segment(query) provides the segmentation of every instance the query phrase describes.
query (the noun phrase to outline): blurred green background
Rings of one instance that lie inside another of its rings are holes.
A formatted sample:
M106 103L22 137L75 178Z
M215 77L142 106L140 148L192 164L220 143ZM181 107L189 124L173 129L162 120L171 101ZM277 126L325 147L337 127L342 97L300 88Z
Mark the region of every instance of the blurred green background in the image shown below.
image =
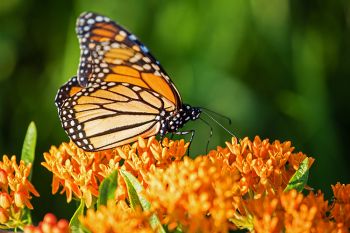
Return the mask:
M222 123L239 137L258 135L263 138L286 140L291 140L296 149L317 158L311 170L310 185L317 189L323 189L329 198L331 185L337 182L350 183L349 154L346 148L349 144L350 116L349 92L350 74L350 0L308 1L268 0L176 0L172 1L158 0L102 0L98 1L86 0L77 1L69 0L52 1L34 0L0 1L0 150L2 154L20 154L25 131L30 121L34 119L38 129L38 141L33 180L42 197L33 199L35 220L41 219L44 213L53 212L60 217L70 217L75 204L66 205L64 195L51 195L51 174L40 165L43 152L48 151L51 145L57 145L68 139L61 127L54 102L54 98L58 88L76 73L79 56L78 42L75 33L75 19L83 11L94 11L108 16L123 25L140 38L150 49L172 78L186 103L211 109L232 118L233 122L231 126L219 118ZM197 130L191 153L205 153L205 143L209 135L209 128L198 120L185 126ZM230 136L212 122L214 130L209 148L224 144L224 140L230 140Z

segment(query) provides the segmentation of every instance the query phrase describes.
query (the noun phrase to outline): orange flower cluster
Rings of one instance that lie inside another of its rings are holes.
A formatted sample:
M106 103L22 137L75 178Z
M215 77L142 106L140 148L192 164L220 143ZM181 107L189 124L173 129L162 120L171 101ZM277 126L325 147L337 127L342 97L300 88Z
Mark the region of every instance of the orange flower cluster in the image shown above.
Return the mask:
M255 232L260 233L268 232L275 233L281 232L292 233L317 232L342 233L348 232L344 222L340 221L332 221L332 219L327 215L331 208L324 199L323 195L320 191L316 194L312 192L305 196L295 190L287 192L280 191L275 194L269 194L259 199L248 199L242 201L242 205L245 208L240 211L241 215L236 219L240 219L243 227ZM350 211L345 214L350 216Z
M82 216L80 220L83 225L91 232L95 233L152 233L154 232L150 226L148 219L149 219L149 214L143 212L139 209L134 210L129 207L124 201L120 201L116 204L113 202L108 202L107 206L101 206L98 210L94 211L93 209L88 209L86 216Z
M101 181L113 171L120 168L124 169L130 172L142 182L145 175L150 170L156 167L165 168L174 161L181 160L185 154L189 143L184 144L184 140L174 141L164 139L162 143L158 142L154 137L146 139L139 138L139 140L132 145L127 145L111 150L107 150L99 152L86 152L76 146L73 142L63 143L58 147L52 146L49 152L44 154L45 161L41 164L53 173L52 192L54 195L62 185L62 193L66 192L67 202L71 201L73 195L79 199L83 199L88 207L93 203L93 198L98 196L98 188ZM117 200L125 199L127 195L126 188L122 180L119 176L118 181Z
M28 179L31 169L31 164L26 165L22 159L18 165L16 161L16 156L12 156L10 160L8 156L4 155L0 164L0 223L5 225L8 227L16 227L22 224L20 219L22 216L24 208L26 207L30 209L34 209L30 202L32 195L39 196L39 194L31 183Z
M200 156L193 160L187 157L181 162L177 163L173 163L166 169L156 169L149 174L148 185L146 196L152 206L153 211L155 211L163 224L167 224L170 230L174 230L177 226L181 226L184 232L227 232L229 228L233 228L233 226L228 220L233 217L235 212L234 205L234 200L240 197L238 182L240 177L238 171L230 167L221 160L214 159L204 156Z
M241 176L240 181L240 188L243 196L245 193L253 194L254 198L258 198L267 193L273 193L281 188L284 189L293 175L298 169L300 164L307 156L300 152L298 153L293 153L294 149L289 141L281 143L281 142L277 140L270 144L269 139L261 140L257 135L252 142L247 137L239 142L234 136L231 142L226 142L227 147L223 148L219 147L216 151L210 151L209 156L223 157L231 167L236 167L239 171ZM313 158L309 157L309 166L311 166L314 160Z
M152 232L148 220L151 214L157 215L160 221L171 231L179 227L184 232L227 232L232 229L246 229L253 232L321 232L341 233L347 232L350 227L350 185L337 184L332 186L335 200L330 204L325 200L321 192L304 195L294 190L283 192L290 180L306 157L302 152L296 153L290 142L285 142L262 140L256 136L252 142L247 137L240 141L234 138L224 146L211 151L208 155L195 158L184 157L188 146L183 140L173 141L166 139L161 143L153 137L147 139L139 139L136 143L101 152L86 152L78 148L71 142L62 144L59 148L51 147L50 152L44 154L46 162L42 164L53 173L53 194L62 186L67 195L67 201L71 201L72 195L83 199L89 207L93 202L93 198L98 196L98 187L104 178L116 169L123 169L133 174L144 187L144 196L151 204L150 212L145 213L138 210L133 210L126 204L128 196L123 177L119 174L116 197L117 205L111 202L95 211L90 209L85 217L79 220L92 232ZM308 157L310 167L315 159Z
M40 222L38 226L34 226L30 225L24 227L24 233L69 233L70 231L69 225L68 221L64 219L59 219L61 220L57 221L57 218L52 214L49 213L44 216L44 218L42 222Z
M345 185L343 184L337 183L336 185L332 186L332 188L334 196L334 200L333 207L331 210L331 217L345 229L350 229L350 184Z

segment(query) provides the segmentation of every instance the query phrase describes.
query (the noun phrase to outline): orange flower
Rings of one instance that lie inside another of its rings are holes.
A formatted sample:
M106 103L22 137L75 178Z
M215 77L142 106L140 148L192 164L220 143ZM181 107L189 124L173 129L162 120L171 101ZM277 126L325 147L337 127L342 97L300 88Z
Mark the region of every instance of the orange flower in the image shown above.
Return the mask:
M66 192L67 202L71 201L73 195L78 198L83 199L88 207L98 195L98 189L99 185L103 179L116 169L122 168L130 172L137 177L142 182L145 175L151 169L158 167L164 168L174 161L179 160L184 156L189 143L184 144L184 140L172 141L165 138L162 143L158 142L154 137L147 139L138 138L140 139L132 145L127 145L110 150L98 152L86 152L76 146L73 142L67 143L63 143L58 147L52 146L49 152L44 154L45 161L41 164L53 173L52 192L54 195L62 185L62 193ZM125 199L127 196L126 188L122 178L119 175L118 180L117 200Z
M294 149L289 141L282 143L277 140L270 144L269 139L261 140L257 135L252 142L247 137L238 142L236 138L232 138L232 143L226 142L228 150L220 148L218 152L228 160L230 165L235 167L239 170L241 175L240 184L242 195L249 192L253 194L255 198L258 198L266 192L269 193L274 193L280 188L284 189L293 175L299 167L306 155L299 153L293 153ZM310 162L309 167L313 163L314 159L309 157Z
M332 221L327 217L328 203L324 199L323 194L319 191L316 195L312 192L305 196L295 190L292 190L288 192L282 192L281 190L273 194L269 194L258 199L247 199L242 201L242 210L238 219L246 220L242 226L258 233L271 232L303 233L306 232L329 232L336 233L346 232L337 223Z
M230 167L221 160L204 156L200 156L193 160L185 156L184 161L172 163L167 169L156 169L151 172L147 181L148 186L146 194L147 199L151 202L153 210L156 212L162 223L167 224L169 229L172 230L177 226L181 226L185 232L225 232L234 225L229 225L228 219L232 218L234 214L234 196L240 196L239 193L237 170Z
M146 189L147 185L144 181L148 173L154 169L157 168L165 169L166 168L175 161L180 161L184 156L190 143L185 143L183 139L173 141L166 138L161 142L157 141L155 137L151 137L147 139L138 138L140 139L132 145L130 150L124 151L117 147L119 154L126 160L121 168L132 173L136 177L138 178L141 183ZM119 200L123 200L127 198L127 189L122 176L118 176L117 199Z
M284 213L281 206L279 195L270 194L258 199L251 199L243 200L242 203L243 208L240 209L240 215L236 215L237 219L241 219L240 223L242 227L247 229L254 230L259 233L267 232L274 233L283 232L283 227Z
M11 208L10 207L12 202L12 198L11 197L8 193L4 192L3 192L1 193L0 194L0 206L5 209Z
M144 187L144 195L151 204L151 212L134 211L126 205L128 196L123 177L118 175L118 185L116 194L117 206L111 202L96 211L90 209L85 217L81 217L81 221L91 232L153 232L149 225L148 219L151 213L155 213L163 224L171 231L179 227L185 232L227 232L231 229L242 228L257 232L320 232L343 233L348 232L350 219L350 185L332 185L335 201L331 208L321 192L304 195L294 190L282 192L307 155L300 152L295 153L291 143L275 141L271 144L268 139L262 140L257 136L252 142L247 137L240 141L234 138L223 147L218 147L207 155L192 159L184 156L189 145L182 140L172 141L166 138L161 142L152 137L148 139L139 138L137 142L110 150L98 152L86 152L78 148L71 142L62 144L59 148L51 147L50 152L44 154L46 162L41 163L53 173L52 190L55 194L61 186L69 202L73 196L83 199L88 207L98 195L98 187L104 178L117 169L124 169L134 175ZM7 221L9 217L8 213L3 211L11 204L17 207L30 206L25 188L20 185L13 195L0 194L0 221ZM7 170L0 167L0 187L16 187L6 178ZM315 160L309 157L309 168Z
M349 229L350 227L350 184L345 185L345 184L336 183L338 184L332 186L334 197L333 209L332 207L331 211L331 215L340 226L345 229Z
M9 211L5 210L7 209L1 208L0 209L0 223L2 224L6 224L9 220Z
M113 201L109 201L107 206L101 206L98 210L94 211L93 209L88 209L86 216L82 216L80 219L81 223L89 230L93 233L151 233L156 232L152 230L149 224L149 214L144 212L139 209L134 210L127 206L127 204L123 201L119 201L116 205Z
M308 232L320 232L316 231L319 225L319 224L323 226L324 230L328 229L331 233L335 226L332 222L330 222L326 215L326 212L328 208L328 202L324 200L323 194L318 191L317 195L312 192L305 197L300 193L295 190L291 190L290 192L284 193L281 196L281 204L285 211L285 218L284 225L285 223L286 232L301 232L299 233Z
M0 164L0 222L10 228L14 228L19 226L22 224L20 220L22 214L25 207L32 209L34 209L30 202L32 195L39 196L39 194L31 183L28 179L30 172L31 168L31 164L26 165L22 159L18 165L16 161L16 156L12 156L10 160L8 156L4 155Z
M56 217L52 214L48 213L44 217L43 221L38 224L40 225L36 226L31 225L29 226L25 226L24 229L24 233L51 233L49 232L56 233L69 233L70 231L69 224L67 220L63 219L57 221Z
M53 194L57 192L60 186L64 187L61 193L66 192L67 202L71 201L73 192L77 198L84 198L87 206L90 206L92 202L92 195L97 196L98 194L98 186L97 179L102 180L103 177L94 172L100 162L106 162L107 158L115 157L114 156L112 151L107 151L92 153L85 152L77 147L72 142L68 143L62 143L59 148L52 146L49 153L44 153L44 157L46 161L41 164L53 173L52 190Z

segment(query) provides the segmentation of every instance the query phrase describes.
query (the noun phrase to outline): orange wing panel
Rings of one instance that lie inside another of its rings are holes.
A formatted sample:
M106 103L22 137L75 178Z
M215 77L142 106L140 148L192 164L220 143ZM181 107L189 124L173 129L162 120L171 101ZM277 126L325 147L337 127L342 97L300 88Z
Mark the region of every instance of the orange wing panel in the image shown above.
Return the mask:
M175 104L176 104L176 98L170 86L169 87L170 84L165 81L163 77L154 75L155 74L147 73L142 73L142 79L156 92L160 94Z
M101 29L98 28L98 29L91 30L93 31L91 32L97 36L105 37L110 38L114 37L115 33L107 30Z
M81 96L77 101L78 104L106 104L114 102L111 100L102 99L94 97L88 96Z
M81 90L82 90L82 87L72 87L69 92L69 96L73 96L74 95Z
M128 83L134 85L135 85L149 89L149 88L146 83L139 78L130 77L122 75L113 74L109 74L105 79L106 82L113 82L124 83Z
M92 96L106 99L110 99L110 100L123 102L128 101L128 98L125 97L109 91L103 90L98 90L94 92L90 95Z
M136 70L130 67L126 66L116 66L112 68L113 72L117 74L131 76L138 78L140 78L140 73Z
M159 132L160 127L160 123L153 124L152 122L138 127L117 132L106 135L103 138L102 136L98 137L93 137L90 139L91 141L94 145L97 150L102 150L112 148L132 142L136 141L138 137L146 138L155 135ZM118 142L113 143L113 141L117 138L126 138L123 140ZM124 135L136 135L132 138L128 138ZM146 131L144 133L140 134L142 131ZM109 144L110 142L114 144L107 145Z
M111 24L103 23L96 23L97 28L98 27L101 27L108 30L113 31L116 33L117 31L115 26Z
M128 87L122 85L118 85L118 86L113 87L109 89L109 91L113 91L112 92L126 96L130 98L137 99L139 99L138 95L133 90Z
M127 60L134 56L135 52L133 49L127 48L114 48L104 54L105 58L111 58L116 59Z

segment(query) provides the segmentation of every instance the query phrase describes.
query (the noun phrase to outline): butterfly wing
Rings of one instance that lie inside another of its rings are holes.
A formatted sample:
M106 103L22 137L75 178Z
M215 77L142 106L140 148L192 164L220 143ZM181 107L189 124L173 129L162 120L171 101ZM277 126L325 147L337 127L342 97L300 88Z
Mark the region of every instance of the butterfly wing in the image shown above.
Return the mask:
M114 82L101 82L82 89L66 99L59 109L59 115L64 129L71 139L80 147L88 151L96 151L113 148L131 142L136 141L138 136L147 137L157 134L161 126L160 119L160 115L164 113L165 109L175 109L173 103L156 93L146 88L128 84L122 84ZM66 96L70 94L67 93L60 93ZM65 87L62 92L65 92Z
M70 97L74 95L78 92L82 90L82 88L80 85L76 76L73 76L70 80L63 85L58 91L55 98L55 104L56 106L59 110L60 112L60 109L63 105L66 100Z
M92 83L98 83L103 81L110 82L128 83L132 85L136 85L158 93L172 102L175 106L180 107L182 103L181 98L176 88L164 70L156 59L152 56L147 48L132 34L125 29L108 18L94 13L89 12L81 14L77 21L77 25L76 29L80 44L81 50L81 58L78 71L78 80L81 85L85 87Z
M182 104L178 91L156 59L150 54L147 48L126 30L106 17L92 13L83 13L77 20L77 32L81 49L81 57L77 76L73 78L61 87L56 96L56 103L62 125L69 137L80 147L88 151L97 151L111 148L135 141L138 136L147 137L157 134L162 126L162 118L180 108Z

